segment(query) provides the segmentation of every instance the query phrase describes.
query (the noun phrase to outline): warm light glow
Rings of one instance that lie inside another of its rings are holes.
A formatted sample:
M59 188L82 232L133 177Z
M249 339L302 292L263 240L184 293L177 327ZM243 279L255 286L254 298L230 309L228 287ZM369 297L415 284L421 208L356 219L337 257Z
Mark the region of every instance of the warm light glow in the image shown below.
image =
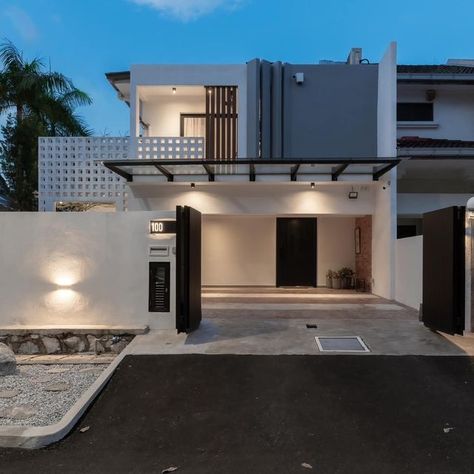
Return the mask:
M47 266L42 271L45 278L50 282L60 287L70 287L84 280L86 271L90 267L92 263L88 261L87 257L70 256L60 253L56 253L49 256Z
M173 87L172 89L172 93L175 94L176 94L176 87Z
M45 296L44 301L47 308L52 312L66 312L68 313L80 311L84 309L86 302L85 298L79 293L71 289L63 288L50 292Z
M315 187L315 183L313 182L311 182L311 185L310 185L313 190Z

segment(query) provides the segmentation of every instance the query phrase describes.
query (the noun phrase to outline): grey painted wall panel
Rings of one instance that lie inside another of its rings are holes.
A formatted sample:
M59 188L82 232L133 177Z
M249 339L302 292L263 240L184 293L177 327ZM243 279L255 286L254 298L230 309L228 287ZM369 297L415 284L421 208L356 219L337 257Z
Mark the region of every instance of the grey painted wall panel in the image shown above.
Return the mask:
M271 119L271 107L272 73L272 68L270 62L262 60L261 65L260 90L261 98L261 111L260 109L261 117L261 157L265 159L271 159L271 153L272 124Z
M284 158L302 158L373 157L377 156L377 107L378 65L297 65L285 64L283 79L284 96L283 105L284 132L283 136ZM297 85L292 76L298 72L303 72L305 77L303 85Z
M272 158L277 159L282 159L282 112L283 114L282 105L283 94L282 85L282 81L283 67L281 62L272 63L272 84L271 97L272 101L271 106L271 122L272 126L271 149Z
M260 82L260 59L255 59L247 63L247 151L246 157L250 158L254 158L258 157L259 147L259 142L260 126L259 122Z

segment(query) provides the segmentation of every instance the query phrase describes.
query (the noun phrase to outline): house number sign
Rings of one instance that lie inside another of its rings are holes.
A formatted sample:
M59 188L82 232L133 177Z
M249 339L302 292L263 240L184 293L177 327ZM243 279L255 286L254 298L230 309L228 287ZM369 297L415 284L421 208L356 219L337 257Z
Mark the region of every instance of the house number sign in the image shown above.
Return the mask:
M176 233L176 221L172 220L151 220L149 226L149 230L150 234L172 234Z

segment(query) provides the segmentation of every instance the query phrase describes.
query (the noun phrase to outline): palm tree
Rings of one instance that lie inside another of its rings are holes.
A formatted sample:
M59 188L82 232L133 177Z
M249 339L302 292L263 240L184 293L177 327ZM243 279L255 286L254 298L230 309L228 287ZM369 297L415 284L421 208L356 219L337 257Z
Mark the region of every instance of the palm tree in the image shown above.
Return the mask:
M56 128L65 133L72 135L76 134L85 135L90 134L82 119L74 114L74 109L79 106L90 105L92 102L89 96L75 87L70 79L57 72L45 72L43 61L39 58L35 58L29 62L24 59L23 54L10 42L8 41L0 45L0 62L3 66L0 72L0 113L8 112L14 109L17 122L21 122L25 115L34 114L52 131Z
M23 55L10 41L0 44L0 115L7 114L7 124L2 127L2 138L0 142L0 163L3 174L8 184L12 200L18 210L35 210L35 193L37 185L37 136L91 135L90 131L82 118L74 112L77 107L93 103L88 95L74 86L71 80L59 73L46 71L42 60L38 58L28 61L24 59Z

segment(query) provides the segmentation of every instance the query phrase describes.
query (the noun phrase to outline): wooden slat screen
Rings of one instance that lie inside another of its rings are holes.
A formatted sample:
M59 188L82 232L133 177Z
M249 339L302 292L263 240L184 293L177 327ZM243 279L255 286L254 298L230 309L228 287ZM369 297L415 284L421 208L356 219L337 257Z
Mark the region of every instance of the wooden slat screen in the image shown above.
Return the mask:
M206 86L206 159L213 160L234 160L237 156L237 86Z

